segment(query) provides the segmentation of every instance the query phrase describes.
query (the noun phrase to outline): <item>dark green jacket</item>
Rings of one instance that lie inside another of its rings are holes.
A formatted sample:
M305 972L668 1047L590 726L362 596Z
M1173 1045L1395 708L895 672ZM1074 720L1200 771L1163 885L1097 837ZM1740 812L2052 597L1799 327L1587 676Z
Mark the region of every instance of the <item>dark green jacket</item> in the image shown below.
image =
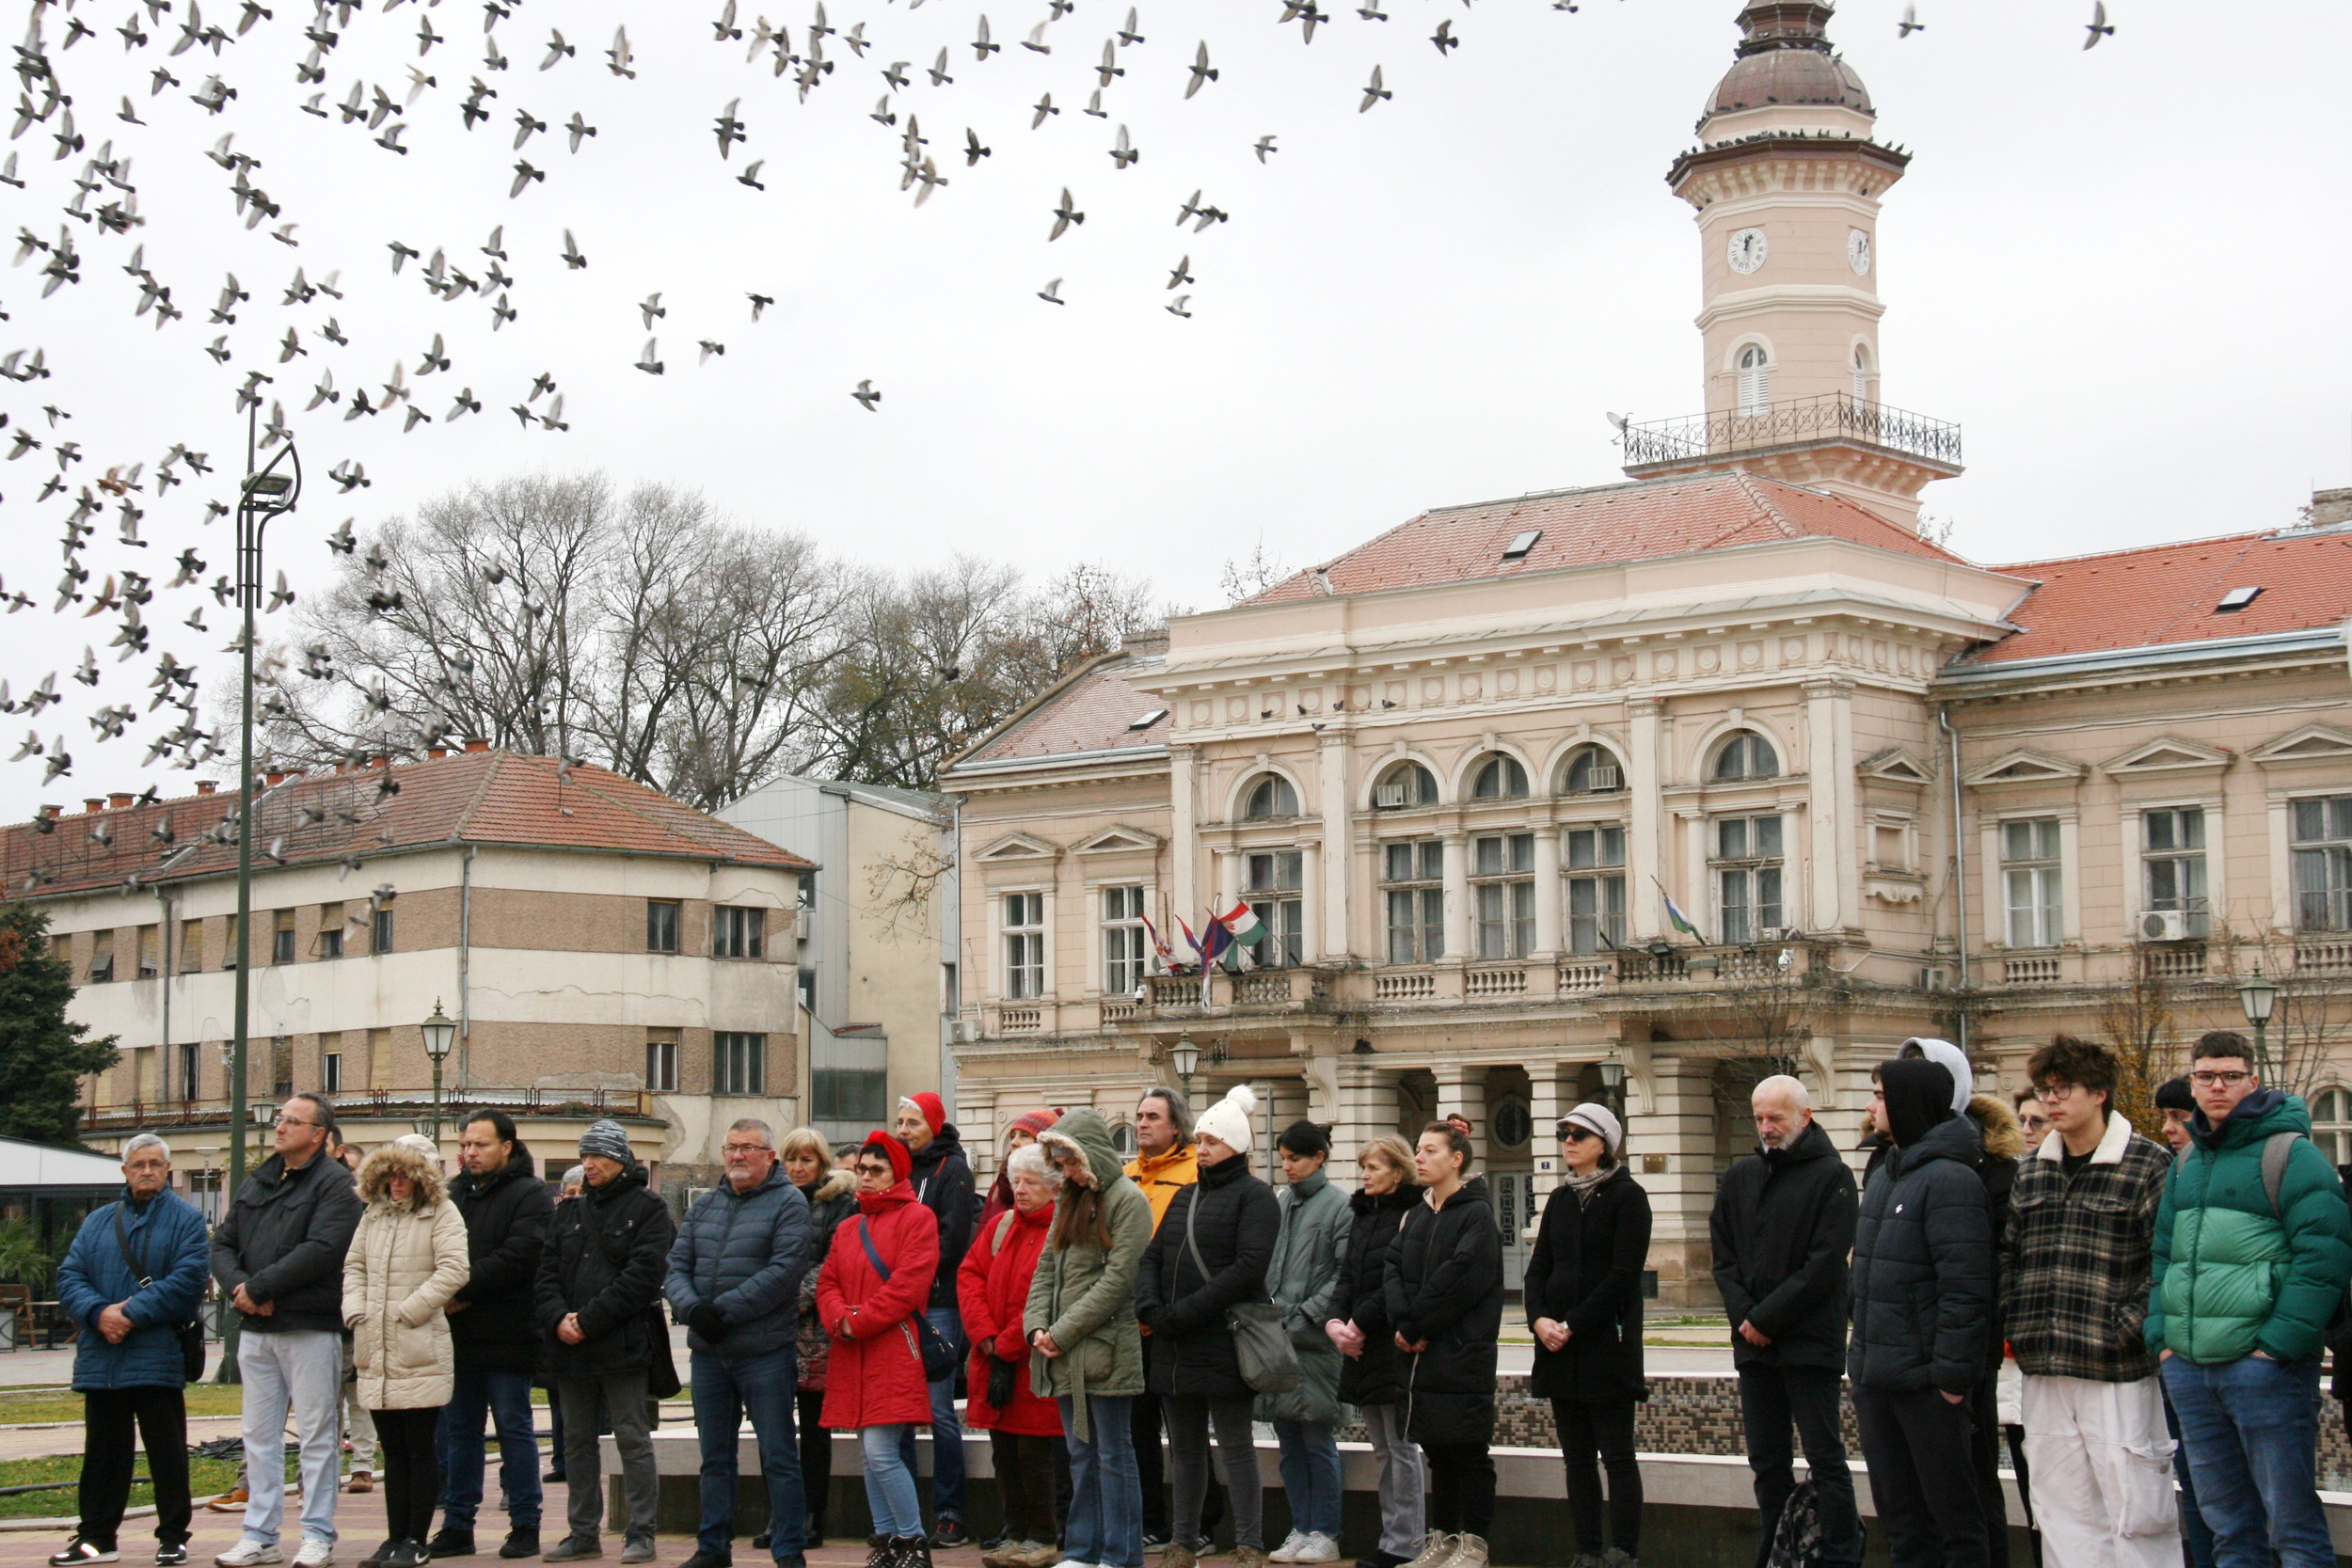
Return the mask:
M2192 1123L2192 1145L2177 1158L2166 1186L2154 1230L2153 1284L2144 1337L2153 1354L2169 1351L2200 1364L2227 1363L2259 1351L2280 1362L2313 1361L2322 1352L2324 1332L2352 1276L2352 1217L2337 1175L2309 1136L2311 1121L2303 1100L2274 1089L2262 1089L2241 1101L2217 1127L2200 1112ZM2280 1131L2306 1134L2291 1147L2274 1215L2260 1172L2264 1143Z

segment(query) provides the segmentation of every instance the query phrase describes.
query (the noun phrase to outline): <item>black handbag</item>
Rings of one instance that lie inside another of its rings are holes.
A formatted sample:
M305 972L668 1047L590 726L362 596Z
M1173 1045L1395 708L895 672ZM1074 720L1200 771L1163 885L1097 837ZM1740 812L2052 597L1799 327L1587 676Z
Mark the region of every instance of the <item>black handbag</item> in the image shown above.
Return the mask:
M1242 1379L1256 1392L1278 1395L1297 1389L1304 1377L1296 1352L1282 1323L1282 1311L1269 1301L1237 1303L1227 1309L1225 1325L1232 1340ZM1185 1243L1205 1286L1211 1275L1197 1246L1194 1224L1200 1205L1197 1186L1186 1212Z
M903 1321L900 1325L921 1363L927 1382L936 1383L954 1376L959 1357L953 1346L930 1321L927 1313L918 1308L914 1317L914 1327L911 1329ZM892 1278L892 1272L882 1260L871 1239L865 1218L861 1215L858 1220L858 1234L869 1260L885 1284Z
M190 1384L200 1382L204 1374L205 1354L203 1329L199 1311L177 1328L183 1362L183 1382ZM114 1208L114 1227L119 1248L139 1289L149 1289L153 1283L140 1260L134 1256L127 1240L127 1227L122 1214L123 1204L119 1201Z

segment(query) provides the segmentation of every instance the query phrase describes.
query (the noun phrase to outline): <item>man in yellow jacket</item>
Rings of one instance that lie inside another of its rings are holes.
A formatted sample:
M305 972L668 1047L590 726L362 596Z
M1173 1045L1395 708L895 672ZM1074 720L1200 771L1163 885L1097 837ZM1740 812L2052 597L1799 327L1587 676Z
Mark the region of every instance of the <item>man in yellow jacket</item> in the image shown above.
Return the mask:
M1165 1217L1177 1191L1199 1180L1198 1152L1192 1139L1193 1115L1184 1096L1174 1089L1159 1085L1144 1092L1135 1117L1139 1154L1124 1166L1125 1174L1140 1187L1150 1203L1154 1232ZM1133 1441L1141 1487L1146 1551L1157 1551L1166 1545L1169 1537L1168 1496L1164 1483L1161 1405L1157 1397L1148 1391L1136 1397L1133 1408ZM1216 1515L1204 1512L1204 1529Z

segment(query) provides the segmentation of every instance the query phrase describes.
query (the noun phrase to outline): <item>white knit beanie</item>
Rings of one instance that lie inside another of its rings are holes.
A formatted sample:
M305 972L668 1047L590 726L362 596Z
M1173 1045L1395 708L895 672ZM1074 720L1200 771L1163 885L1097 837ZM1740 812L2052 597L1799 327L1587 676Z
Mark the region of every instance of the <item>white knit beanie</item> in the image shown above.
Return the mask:
M1247 1084L1231 1089L1226 1096L1197 1117L1194 1133L1213 1135L1238 1153L1247 1153L1251 1148L1251 1117L1260 1103L1254 1092Z

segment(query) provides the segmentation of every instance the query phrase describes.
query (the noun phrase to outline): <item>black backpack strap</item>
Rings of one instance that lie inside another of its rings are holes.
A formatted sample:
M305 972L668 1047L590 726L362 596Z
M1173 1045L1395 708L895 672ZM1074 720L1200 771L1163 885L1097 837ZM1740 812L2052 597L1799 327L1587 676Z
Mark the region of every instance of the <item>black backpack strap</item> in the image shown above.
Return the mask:
M152 1281L139 1259L134 1256L127 1238L127 1227L123 1215L124 1203L119 1200L113 1207L113 1225L119 1248L138 1287L143 1290L151 1287Z

